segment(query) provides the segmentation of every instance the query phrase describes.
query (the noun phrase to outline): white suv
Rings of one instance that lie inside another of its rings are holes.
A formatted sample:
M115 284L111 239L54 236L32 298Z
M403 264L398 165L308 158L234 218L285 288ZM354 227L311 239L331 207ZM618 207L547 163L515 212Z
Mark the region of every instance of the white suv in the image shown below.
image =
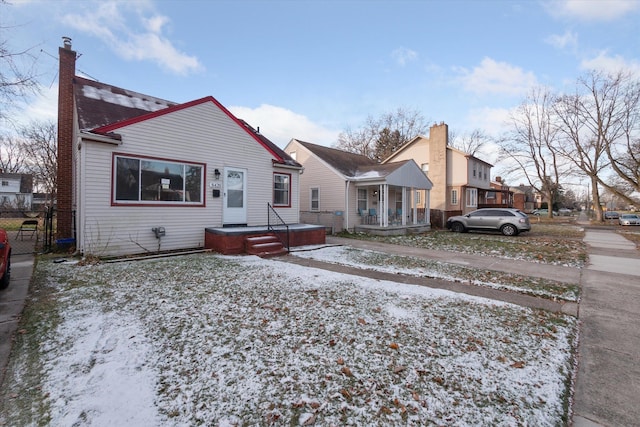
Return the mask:
M531 229L529 218L525 213L517 209L509 208L482 208L464 215L452 217L448 219L446 224L447 228L455 232L465 232L469 230L494 230L499 231L506 236L513 236Z

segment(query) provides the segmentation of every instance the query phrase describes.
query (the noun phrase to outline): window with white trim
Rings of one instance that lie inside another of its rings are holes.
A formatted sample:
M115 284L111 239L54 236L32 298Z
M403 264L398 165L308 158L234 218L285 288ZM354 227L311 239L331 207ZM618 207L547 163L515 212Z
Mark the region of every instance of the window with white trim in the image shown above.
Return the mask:
M204 205L204 164L114 154L113 167L113 202L117 204L182 205Z
M452 189L451 192L451 204L454 205L458 205L458 190L456 189Z
M357 206L358 212L363 212L367 210L368 209L367 200L368 202L367 195L368 197L367 190L368 189L361 189L361 188L357 190Z
M468 188L466 191L466 206L469 207L477 207L477 189L473 188Z
M429 168L429 163L423 163L421 166L421 168L424 174L428 176Z
M318 211L319 209L319 188L311 188L310 191L310 202L311 206L310 207L311 211Z
M274 173L274 182L273 205L281 207L290 207L291 182L291 178L290 174Z

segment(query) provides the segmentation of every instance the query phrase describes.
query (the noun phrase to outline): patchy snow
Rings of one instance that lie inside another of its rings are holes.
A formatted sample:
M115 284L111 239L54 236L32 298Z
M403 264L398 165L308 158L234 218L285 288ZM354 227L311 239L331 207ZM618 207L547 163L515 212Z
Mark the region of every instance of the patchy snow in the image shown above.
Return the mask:
M380 178L384 176L385 175L381 172L376 170L370 170L372 171L363 172L359 172L353 177L357 180L364 180L369 179Z
M88 98L105 101L105 102L121 106L153 112L164 109L170 106L170 104L157 98L150 97L142 98L131 95L117 94L109 90L87 85L82 86L83 95Z
M578 294L572 289L561 292L562 286L558 283L550 289L542 285L553 282L545 279L528 278L528 283L540 285L539 287L532 286L526 287L512 285L517 275L505 273L501 275L503 281L498 281L494 278L492 282L484 277L492 274L484 274L479 270L472 267L466 267L467 270L473 269L473 278L460 278L460 274L468 263L457 262L453 260L446 263L406 256L396 256L381 252L344 246L316 246L300 247L290 253L298 257L336 264L388 273L408 275L416 277L426 277L450 281L466 281L475 285L517 292L525 292L529 294L553 299L560 298L569 301L578 301ZM402 265L396 265L396 260L400 260L413 267L406 267Z
M576 328L575 318L435 289L356 277L249 256L238 257L198 254L165 259L84 266L38 262L37 269L56 290L59 326L48 334L46 324L37 338L44 351L43 394L52 425L203 425L226 426L249 425L563 425L566 396L572 372L572 349ZM12 390L20 390L20 375L8 379Z

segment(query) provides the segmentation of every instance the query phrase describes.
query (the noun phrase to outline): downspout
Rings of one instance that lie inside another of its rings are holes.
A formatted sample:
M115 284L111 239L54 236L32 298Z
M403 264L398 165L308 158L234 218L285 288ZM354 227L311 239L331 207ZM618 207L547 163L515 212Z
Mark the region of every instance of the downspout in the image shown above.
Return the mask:
M76 236L76 250L74 255L81 255L84 251L84 235L86 197L83 197L83 187L85 180L85 168L81 166L85 165L85 156L86 150L84 150L82 138L78 135L78 145L77 147L79 160L76 165L78 169L78 175L79 179L75 183L75 196L79 203L76 221L76 227L77 231Z
M349 187L350 181L347 179L345 183L345 210L343 220L347 224L343 224L344 228L348 231L349 231Z

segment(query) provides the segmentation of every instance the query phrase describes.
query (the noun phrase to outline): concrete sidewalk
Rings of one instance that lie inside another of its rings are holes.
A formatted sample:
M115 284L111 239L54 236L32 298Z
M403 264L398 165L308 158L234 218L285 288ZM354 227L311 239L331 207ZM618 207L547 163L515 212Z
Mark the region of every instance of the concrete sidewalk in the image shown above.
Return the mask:
M640 425L640 333L640 253L634 244L612 230L586 229L584 241L588 244L589 262L583 274L582 287L582 299L580 305L581 334L579 349L579 365L574 394L574 427L608 426L625 426Z

